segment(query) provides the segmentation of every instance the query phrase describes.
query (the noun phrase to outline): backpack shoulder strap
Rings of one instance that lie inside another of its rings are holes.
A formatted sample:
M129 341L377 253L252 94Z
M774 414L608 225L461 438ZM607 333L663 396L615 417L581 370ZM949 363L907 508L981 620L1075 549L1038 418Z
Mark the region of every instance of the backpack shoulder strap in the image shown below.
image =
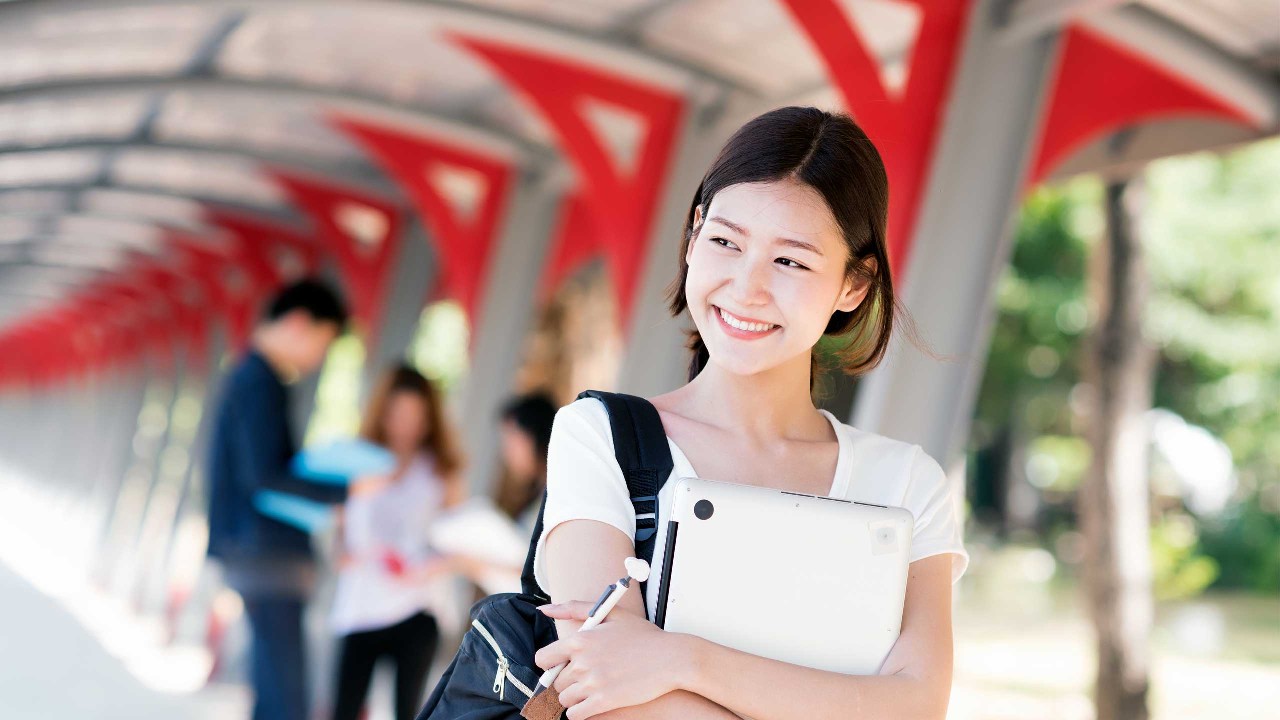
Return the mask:
M647 400L637 396L592 390L579 393L578 398L591 397L602 401L608 410L616 458L626 482L636 517L636 534L634 540L637 557L652 564L657 531L658 494L672 472L674 465L664 428L656 408ZM648 583L641 583L642 600Z
M602 401L608 411L616 458L625 480L636 517L636 534L634 540L637 557L651 563L656 543L658 495L674 467L664 428L656 408L646 399L630 395L593 390L588 390L578 394L578 399L589 397ZM537 585L533 577L534 548L542 530L542 514L540 510L522 578L524 592L542 597L548 597ZM647 584L641 583L642 597Z
M656 534L657 495L670 475L674 466L664 428L657 410L646 399L630 395L589 390L580 394L577 398L592 397L603 402L608 410L616 457L627 484L631 499L637 515L636 549L648 563L652 557L652 542ZM649 543L647 551L641 551L639 543Z

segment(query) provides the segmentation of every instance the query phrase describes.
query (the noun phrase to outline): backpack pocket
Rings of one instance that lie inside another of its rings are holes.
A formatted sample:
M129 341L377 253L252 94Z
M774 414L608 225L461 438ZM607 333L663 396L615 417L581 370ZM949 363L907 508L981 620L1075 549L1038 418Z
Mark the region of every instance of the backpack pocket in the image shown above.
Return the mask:
M471 627L462 639L457 655L418 716L418 720L521 720L520 711L531 696L542 673L532 661L537 649L555 640L554 623L534 609L546 599L521 594L504 594L488 597L473 606Z
M500 701L511 701L519 707L523 706L532 696L541 673L512 660L503 649L495 636L478 618L472 621L472 632L467 634L475 640L471 644L471 655L479 661L480 667L485 667L486 659L491 658L491 666L494 671L492 690Z

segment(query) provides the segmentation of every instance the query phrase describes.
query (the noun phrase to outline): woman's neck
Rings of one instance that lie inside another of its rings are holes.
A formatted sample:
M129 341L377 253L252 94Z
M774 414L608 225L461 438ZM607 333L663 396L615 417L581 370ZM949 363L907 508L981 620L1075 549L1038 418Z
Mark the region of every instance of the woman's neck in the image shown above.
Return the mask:
M396 461L396 466L395 477L401 477L413 462L418 453L418 448L411 448L413 449L393 451Z
M830 432L825 422L819 426L810 393L810 354L804 354L773 368L750 376L731 373L711 361L685 388L689 417L718 426L727 426L752 439L770 440L782 437L799 439L818 432L824 437Z

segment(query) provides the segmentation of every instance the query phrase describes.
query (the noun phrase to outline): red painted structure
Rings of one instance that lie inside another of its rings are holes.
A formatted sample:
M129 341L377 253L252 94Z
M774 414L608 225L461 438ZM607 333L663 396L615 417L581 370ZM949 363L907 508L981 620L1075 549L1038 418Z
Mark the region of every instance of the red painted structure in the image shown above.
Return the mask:
M1055 166L1088 141L1125 126L1160 118L1205 116L1252 126L1255 122L1241 109L1230 105L1158 61L1123 47L1085 28L1073 27L1066 33L1031 179L1033 183L1044 179Z
M566 201L549 264L544 270L544 287L560 283L580 262L594 254L602 254L613 282L621 327L628 328L639 276L651 234L654 214L666 174L684 105L679 93L591 67L583 63L485 39L458 35L457 41L489 62L548 122L567 158L579 175L577 188ZM591 105L624 115L641 127L629 164L609 149L609 144L585 114Z
M376 344L385 296L389 267L400 240L401 218L399 210L389 202L364 192L338 186L325 181L275 169L271 174L289 193L298 207L309 215L314 231L336 260L349 290L356 320L362 325L366 341L371 345ZM367 221L371 231L367 237L361 237L354 225ZM351 222L343 221L350 216Z
M333 123L357 140L408 193L430 234L430 239L442 261L433 297L437 299L449 298L458 301L471 318L478 317L478 307L497 239L499 222L510 195L513 170L507 161L451 144L447 140L412 133L351 116L336 114L331 117ZM443 186L449 172L461 173L476 185L479 195L473 208L461 207L452 200Z
M191 312L192 298L217 313L236 348L245 342L263 295L288 275L279 254L291 253L308 273L334 266L348 291L367 340L376 343L392 263L402 234L403 212L394 202L325 180L273 168L267 172L309 222L309 229L290 228L210 207L204 220L218 232L219 244L176 231L165 234L174 256L161 266L148 259L126 267L117 277L77 290L58 305L0 331L0 342L25 351L0 360L0 384L45 385L79 373L99 372L151 353L163 358L179 340L195 355L209 334L209 314ZM504 34L471 28L445 32L446 39L479 59L545 123L576 178L563 200L547 263L539 269L544 297L590 257L602 256L614 285L622 326L629 329L640 278L655 230L655 217L689 103L683 91L593 62L578 53L520 44ZM900 276L907 262L948 103L953 94L974 0L897 0L917 14L916 34L905 61L908 75L900 92L888 87L863 29L839 0L779 0L811 43L846 106L880 148L890 180L889 241L891 266ZM405 130L352 112L325 111L330 122L365 151L412 202L441 261L432 298L455 298L476 321L495 260L499 228L513 195L514 163L449 135ZM1065 27L1028 182L1044 180L1066 157L1099 137L1131 124L1172 117L1208 117L1252 126L1257 120L1167 63L1076 23ZM465 175L479 190L469 207L460 206L439 178L450 173ZM611 122L631 135L622 147L604 130ZM360 237L359 222L378 227L371 237Z
M784 0L786 4L823 59L833 83L839 88L846 107L880 150L891 187L888 226L889 259L896 278L901 272L910 254L912 236L946 100L952 88L963 32L972 0L913 0L909 3L921 14L920 26L908 63L908 75L902 96L896 98L883 84L879 67L853 22L835 0Z

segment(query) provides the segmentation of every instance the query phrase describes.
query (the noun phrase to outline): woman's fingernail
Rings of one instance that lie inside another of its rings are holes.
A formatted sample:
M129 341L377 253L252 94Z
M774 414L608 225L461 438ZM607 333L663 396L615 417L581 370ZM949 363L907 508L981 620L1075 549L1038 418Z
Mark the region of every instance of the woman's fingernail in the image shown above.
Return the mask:
M553 604L545 604L540 606L537 606L537 610L546 612L545 611L556 606Z

